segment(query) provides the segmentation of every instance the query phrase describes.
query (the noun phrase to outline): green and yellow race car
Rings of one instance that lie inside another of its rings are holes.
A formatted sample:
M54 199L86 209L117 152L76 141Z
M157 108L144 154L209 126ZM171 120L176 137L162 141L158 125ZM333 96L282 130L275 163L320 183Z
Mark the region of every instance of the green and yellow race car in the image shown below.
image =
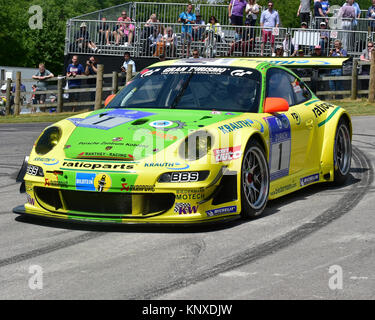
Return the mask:
M191 59L159 62L142 71L102 109L65 119L46 128L37 140L19 175L19 179L23 181L21 188L27 194L27 203L14 209L15 213L84 222L119 223L189 224L258 216L265 210L268 201L320 182L344 183L350 171L352 129L350 116L343 108L319 100L300 78L287 68L292 65L340 67L345 59L286 59L224 58L220 59Z

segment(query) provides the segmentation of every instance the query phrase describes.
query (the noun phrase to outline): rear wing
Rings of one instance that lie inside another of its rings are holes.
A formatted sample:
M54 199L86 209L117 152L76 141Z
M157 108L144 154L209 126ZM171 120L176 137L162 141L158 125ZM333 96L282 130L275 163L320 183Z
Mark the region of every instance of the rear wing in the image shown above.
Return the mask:
M351 57L338 58L338 57L290 57L283 58L285 57L278 58L274 57L258 57L256 58L242 58L248 61L260 63L265 62L290 68L341 68L345 62L351 59Z

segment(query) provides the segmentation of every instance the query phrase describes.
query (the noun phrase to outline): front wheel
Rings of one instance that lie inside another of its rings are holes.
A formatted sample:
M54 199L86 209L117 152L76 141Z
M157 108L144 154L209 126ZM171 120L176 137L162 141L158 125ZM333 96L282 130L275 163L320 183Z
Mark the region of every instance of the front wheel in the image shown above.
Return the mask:
M336 131L334 145L334 183L338 185L344 184L349 175L351 163L352 148L351 143L350 131L348 123L344 119L340 119Z
M242 162L241 175L241 196L242 210L241 215L246 218L253 218L261 215L268 201L270 181L269 168L263 147L255 140L251 140L246 148Z

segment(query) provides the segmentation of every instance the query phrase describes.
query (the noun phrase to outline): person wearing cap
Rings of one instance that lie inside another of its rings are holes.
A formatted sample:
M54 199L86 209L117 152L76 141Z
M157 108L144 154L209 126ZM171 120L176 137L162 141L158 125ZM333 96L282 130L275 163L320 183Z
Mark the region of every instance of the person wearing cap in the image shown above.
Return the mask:
M321 48L322 52L324 52L326 47L328 46L329 39L330 37L330 33L327 29L327 25L326 22L322 21L321 23L320 21L320 35L319 44Z
M87 48L94 52L99 52L97 47L94 42L90 40L89 32L88 32L86 23L82 22L80 25L80 29L79 30L76 34L75 39L76 46L83 52L87 52Z
M316 45L314 48L314 52L312 54L313 57L321 57L323 56L322 51L322 49L320 45Z
M301 23L305 21L308 25L310 21L310 12L311 0L300 0L300 5L297 12L297 16L301 17L300 18Z
M199 11L196 11L195 15L196 15L195 25L193 25L192 30L192 36L194 41L201 41L204 33L205 27L206 24L204 20L202 20L201 15Z
M277 45L275 51L275 57L282 57L284 56L284 52L283 47L282 45Z

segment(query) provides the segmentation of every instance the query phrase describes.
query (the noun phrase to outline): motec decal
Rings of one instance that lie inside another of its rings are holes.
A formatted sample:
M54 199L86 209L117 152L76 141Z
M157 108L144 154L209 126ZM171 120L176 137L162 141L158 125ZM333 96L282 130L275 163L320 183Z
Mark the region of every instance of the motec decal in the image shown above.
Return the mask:
M105 192L109 190L112 184L112 181L109 175L105 173L101 173L97 174L94 180L94 186L96 191L101 192Z

